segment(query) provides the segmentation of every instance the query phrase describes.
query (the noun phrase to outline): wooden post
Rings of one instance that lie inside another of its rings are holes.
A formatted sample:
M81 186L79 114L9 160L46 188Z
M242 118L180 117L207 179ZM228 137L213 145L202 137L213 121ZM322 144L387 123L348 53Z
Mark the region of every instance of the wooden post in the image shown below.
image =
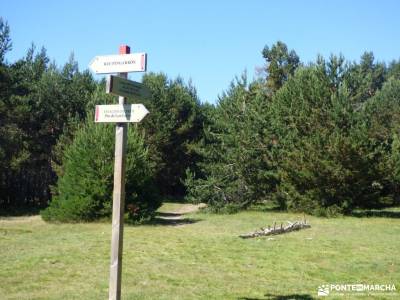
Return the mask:
M125 196L125 166L126 156L127 134L127 123L117 123L116 126L115 154L114 175L113 205L112 222L111 256L110 269L109 294L109 300L120 300L121 296L121 283L122 263L123 241L124 212ZM119 54L129 54L130 50L129 46L123 45L119 49ZM119 95L119 104L125 104L125 98ZM127 73L119 73L120 77L127 78Z

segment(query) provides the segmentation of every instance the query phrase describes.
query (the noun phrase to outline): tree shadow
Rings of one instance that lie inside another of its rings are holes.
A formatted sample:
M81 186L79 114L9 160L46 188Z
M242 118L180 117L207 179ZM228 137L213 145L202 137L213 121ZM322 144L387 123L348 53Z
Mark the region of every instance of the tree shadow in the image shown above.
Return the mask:
M199 222L202 219L191 218L187 218L181 217L185 214L176 213L158 212L157 212L155 217L146 224L150 225L154 225L171 226L176 226L192 224Z
M156 212L156 216L159 217L165 218L172 217L180 217L184 214L179 213L163 212Z
M259 298L243 297L237 299L239 300L311 300L315 299L315 298L308 294L296 294L280 295L276 295L267 293L267 294L264 295L265 298Z
M354 211L349 214L349 216L357 217L361 218L366 217L372 217L391 218L400 218L400 211L379 210L378 210L366 210L362 211Z
M150 225L157 225L172 226L176 226L192 224L196 223L202 220L198 219L188 219L190 218L172 220L170 219L164 219L156 218L149 222Z
M0 217L21 217L26 216L24 217L30 216L39 215L41 210L43 209L43 207L33 206L29 206L25 207L8 207L4 208L0 207Z

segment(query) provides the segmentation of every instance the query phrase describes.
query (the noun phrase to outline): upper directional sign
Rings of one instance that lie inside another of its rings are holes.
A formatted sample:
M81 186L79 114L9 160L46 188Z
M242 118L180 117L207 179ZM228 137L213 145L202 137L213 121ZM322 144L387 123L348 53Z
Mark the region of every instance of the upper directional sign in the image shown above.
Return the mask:
M107 80L106 89L106 93L110 93L121 96L125 97L142 98L146 98L150 97L150 93L148 89L141 83L129 80L118 76L110 75Z
M147 57L147 53L135 53L131 54L110 55L102 56L97 56L90 62L89 66L95 73L100 74L117 73L138 72L142 72L146 71Z
M95 116L95 122L99 122L102 123L106 122L117 123L140 122L149 112L143 104L139 104L123 105L115 104L117 105L96 105Z

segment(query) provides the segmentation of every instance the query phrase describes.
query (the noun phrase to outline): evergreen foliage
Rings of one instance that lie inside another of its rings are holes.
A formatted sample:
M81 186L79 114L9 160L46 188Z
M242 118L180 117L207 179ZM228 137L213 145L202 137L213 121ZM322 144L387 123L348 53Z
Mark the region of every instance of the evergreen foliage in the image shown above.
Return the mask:
M182 79L169 80L166 75L150 73L143 77L143 84L147 86L151 93L151 97L142 101L151 113L145 118L141 124L145 128L146 134L146 144L149 148L149 153L151 161L155 163L155 179L161 193L166 196L174 196L182 197L186 192L183 182L185 175L186 169L192 170L196 169L197 154L193 151L193 146L201 137L204 119L199 101L195 89L191 84L185 84Z
M292 75L296 69L300 64L300 60L298 56L294 50L289 51L286 44L280 41L279 41L271 47L265 46L262 52L263 57L266 61L266 65L265 70L267 74L266 84L271 92L276 92L288 79Z
M7 22L3 20L4 19L0 17L0 64L2 64L4 60L5 54L12 49L12 45L10 35L10 28Z
M51 198L49 186L55 183L56 175L52 168L52 153L57 141L70 124L83 120L86 115L85 106L95 87L95 83L88 72L79 72L77 64L73 58L60 69L54 63L50 64L44 47L37 53L33 45L28 51L26 57L11 65L1 65L0 70L0 115L0 127L1 155L2 167L0 171L0 203L5 207L45 206Z
M362 131L358 126L358 117L353 105L349 100L348 91L340 85L338 90L331 90L332 81L326 73L315 67L300 69L274 97L271 116L275 134L280 137L280 149L276 158L279 164L280 184L276 195L278 202L288 209L318 214L331 214L347 212L356 206L367 206L372 203L378 202L380 194L374 187L374 180L380 177L375 160L375 156L368 153L361 147L363 140Z
M59 177L50 206L42 213L43 219L51 221L90 221L111 216L112 206L115 128L113 124L95 124L93 114L89 113L86 123L78 129L71 144L66 147L63 160L63 175ZM148 152L144 144L143 135L133 126L129 126L128 135L126 170L126 205L129 216L135 221L142 221L151 217L160 204L152 178L152 171L151 164L148 159ZM94 94L97 99L102 97L98 93Z
M304 66L295 52L280 41L262 51L266 76L248 84L246 76L236 79L215 105L200 103L194 86L180 79L170 80L163 74L146 74L142 83L150 90L151 98L140 100L151 112L140 125L129 129L126 193L127 210L133 220L141 220L151 217L160 203L158 195L179 197L184 196L192 202L207 202L212 210L231 212L246 208L260 201L273 201L283 209L325 215L349 212L356 208L375 208L400 204L400 62L395 60L388 64L376 62L372 52L363 53L359 62L347 62L343 56L318 57L314 63ZM104 94L104 80L96 83L88 71L81 72L73 56L62 68L49 61L45 48L37 51L33 44L26 56L12 64L7 63L5 54L12 49L9 24L0 18L0 205L2 209L50 206L42 213L45 219L64 221L96 220L110 215L112 196L114 126L94 124L92 114L95 104L115 103L115 99Z
M211 111L207 116L210 123L205 129L204 137L198 149L201 174L193 174L186 182L189 194L187 198L193 201L205 201L216 211L230 211L246 207L259 201L272 200L283 209L327 216L350 212L355 208L374 208L399 204L398 158L399 150L399 96L398 81L395 76L396 64L392 63L389 74L385 64L374 62L373 53L364 53L359 64L346 62L342 56L331 56L327 62L319 56L316 63L302 68L296 59L288 59L286 45L278 43L270 49L266 46L264 56L271 60L281 56L286 61L297 62L291 67L287 64L277 64L270 70L264 86L261 81L250 84L250 88L243 82L237 82Z
M207 117L209 123L205 130L204 137L197 149L201 159L199 165L201 171L197 174L188 172L186 183L189 191L188 199L195 202L207 202L215 211L226 211L231 212L245 208L274 190L276 179L274 164L271 157L271 152L266 150L273 146L273 142L268 140L270 135L267 125L268 120L263 117L268 99L263 92L262 84L256 83L249 87L245 76L232 83L231 87L221 98L216 108L209 108Z

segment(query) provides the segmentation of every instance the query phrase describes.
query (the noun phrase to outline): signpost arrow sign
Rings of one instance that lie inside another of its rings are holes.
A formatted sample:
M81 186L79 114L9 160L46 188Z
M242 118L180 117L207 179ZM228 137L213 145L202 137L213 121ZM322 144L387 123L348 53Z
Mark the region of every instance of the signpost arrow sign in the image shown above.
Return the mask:
M150 97L150 93L148 89L141 83L129 80L118 76L110 75L107 80L106 89L106 93L110 93L116 95L127 97L131 97L146 98Z
M116 105L96 105L95 116L95 122L100 123L128 123L132 122L136 123L141 121L149 112L143 104L138 104L122 105L118 104Z
M129 105L125 104L125 97L140 96L144 96L148 93L144 86L139 83L131 81L126 79L128 72L141 72L146 71L147 55L143 53L130 54L130 47L126 45L121 45L119 49L119 55L97 56L91 61L89 66L96 74L119 73L118 76L111 76L107 83L107 93L111 93L119 95L118 104L114 105L97 105L95 112L95 122L116 122L115 149L114 175L112 222L110 273L109 288L109 300L120 300L121 293L122 257L125 196L125 172L127 140L127 122L140 122L149 112L143 104L133 104Z
M146 71L147 55L146 53L133 53L131 54L108 55L104 56L97 56L90 62L89 67L97 74L119 73L134 72L142 72Z

